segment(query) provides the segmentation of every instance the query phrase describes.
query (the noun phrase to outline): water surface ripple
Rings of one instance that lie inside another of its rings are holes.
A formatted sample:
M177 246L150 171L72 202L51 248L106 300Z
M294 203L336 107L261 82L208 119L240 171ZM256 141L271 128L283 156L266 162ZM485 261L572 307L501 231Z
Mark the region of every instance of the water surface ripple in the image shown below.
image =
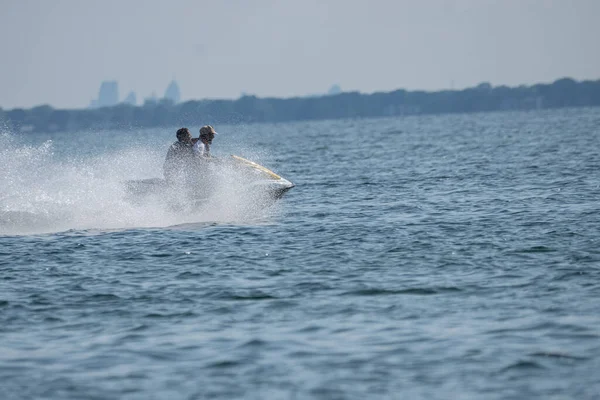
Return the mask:
M135 226L135 210L129 210L129 218L103 210L102 219L94 219L74 201L65 218L46 214L43 234L28 233L25 226L4 225L0 242L0 389L2 399L173 398L363 399L367 398L456 399L598 399L600 385L600 109L311 122L223 127L213 150L239 153L239 143L253 143L246 150L298 185L271 210L249 218L186 220ZM93 137L90 157L97 161L131 149L118 132L106 132ZM65 149L66 135L53 138L54 154L39 162L51 169L78 151ZM170 132L144 132L158 148L167 147ZM3 193L4 211L9 207L8 198L18 193ZM34 147L47 137L27 137ZM42 198L39 192L27 194L34 202ZM107 201L97 193L90 200ZM161 167L159 153L154 172Z

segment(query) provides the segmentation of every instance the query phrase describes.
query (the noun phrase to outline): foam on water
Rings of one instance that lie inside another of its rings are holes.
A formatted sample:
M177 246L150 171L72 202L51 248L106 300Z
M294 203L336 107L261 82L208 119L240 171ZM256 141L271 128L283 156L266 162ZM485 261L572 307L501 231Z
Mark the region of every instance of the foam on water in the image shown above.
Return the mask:
M92 229L117 229L139 227L163 227L186 223L209 222L229 223L234 222L246 222L263 218L274 210L265 210L264 203L240 190L237 184L235 171L225 168L211 184L214 188L214 195L202 202L201 206L187 207L173 207L174 200L182 204L182 194L176 190L147 198L142 201L133 201L127 196L125 181L162 176L163 154L155 148L127 148L84 158L76 155L59 157L52 141L47 141L38 145L24 145L16 140L15 136L3 133L0 137L0 164L4 167L0 179L0 234L24 234Z

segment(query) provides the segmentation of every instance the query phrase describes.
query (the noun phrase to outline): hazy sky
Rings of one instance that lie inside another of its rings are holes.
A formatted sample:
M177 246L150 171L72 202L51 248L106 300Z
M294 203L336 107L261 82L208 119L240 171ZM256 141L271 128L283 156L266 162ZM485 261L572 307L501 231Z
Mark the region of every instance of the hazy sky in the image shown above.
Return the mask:
M132 90L136 92L139 103L153 92L161 97L170 81L175 78L181 86L183 100L207 98L238 98L241 92L265 96L285 97L326 92L332 84L340 84L343 90L388 91L400 88L433 90L445 88L462 88L486 81L496 84L514 85L547 82L566 76L578 79L600 79L600 0L220 0L0 0L0 107L6 109L44 104L72 108L85 107L96 97L102 80L118 80L121 100Z

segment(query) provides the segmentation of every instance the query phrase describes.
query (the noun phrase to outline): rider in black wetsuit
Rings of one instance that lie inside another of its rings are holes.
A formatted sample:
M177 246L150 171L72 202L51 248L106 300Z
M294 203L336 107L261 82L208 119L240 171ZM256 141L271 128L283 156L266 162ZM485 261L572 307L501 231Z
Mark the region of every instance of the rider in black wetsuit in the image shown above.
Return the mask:
M187 128L180 128L176 134L178 141L172 144L169 149L167 154L163 168L165 179L168 183L185 183L188 177L190 171L189 170L195 157L192 147L192 138L191 134Z

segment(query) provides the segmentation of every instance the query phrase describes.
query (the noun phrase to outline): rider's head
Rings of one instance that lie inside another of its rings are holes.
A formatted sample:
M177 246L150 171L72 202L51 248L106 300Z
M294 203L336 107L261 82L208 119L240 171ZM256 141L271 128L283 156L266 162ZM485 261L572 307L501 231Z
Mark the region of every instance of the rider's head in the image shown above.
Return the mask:
M177 138L179 142L188 143L190 143L192 138L191 134L187 128L181 128L177 130L176 135Z
M207 125L200 128L199 133L200 133L199 137L202 142L211 143L217 133L212 126L208 125Z

